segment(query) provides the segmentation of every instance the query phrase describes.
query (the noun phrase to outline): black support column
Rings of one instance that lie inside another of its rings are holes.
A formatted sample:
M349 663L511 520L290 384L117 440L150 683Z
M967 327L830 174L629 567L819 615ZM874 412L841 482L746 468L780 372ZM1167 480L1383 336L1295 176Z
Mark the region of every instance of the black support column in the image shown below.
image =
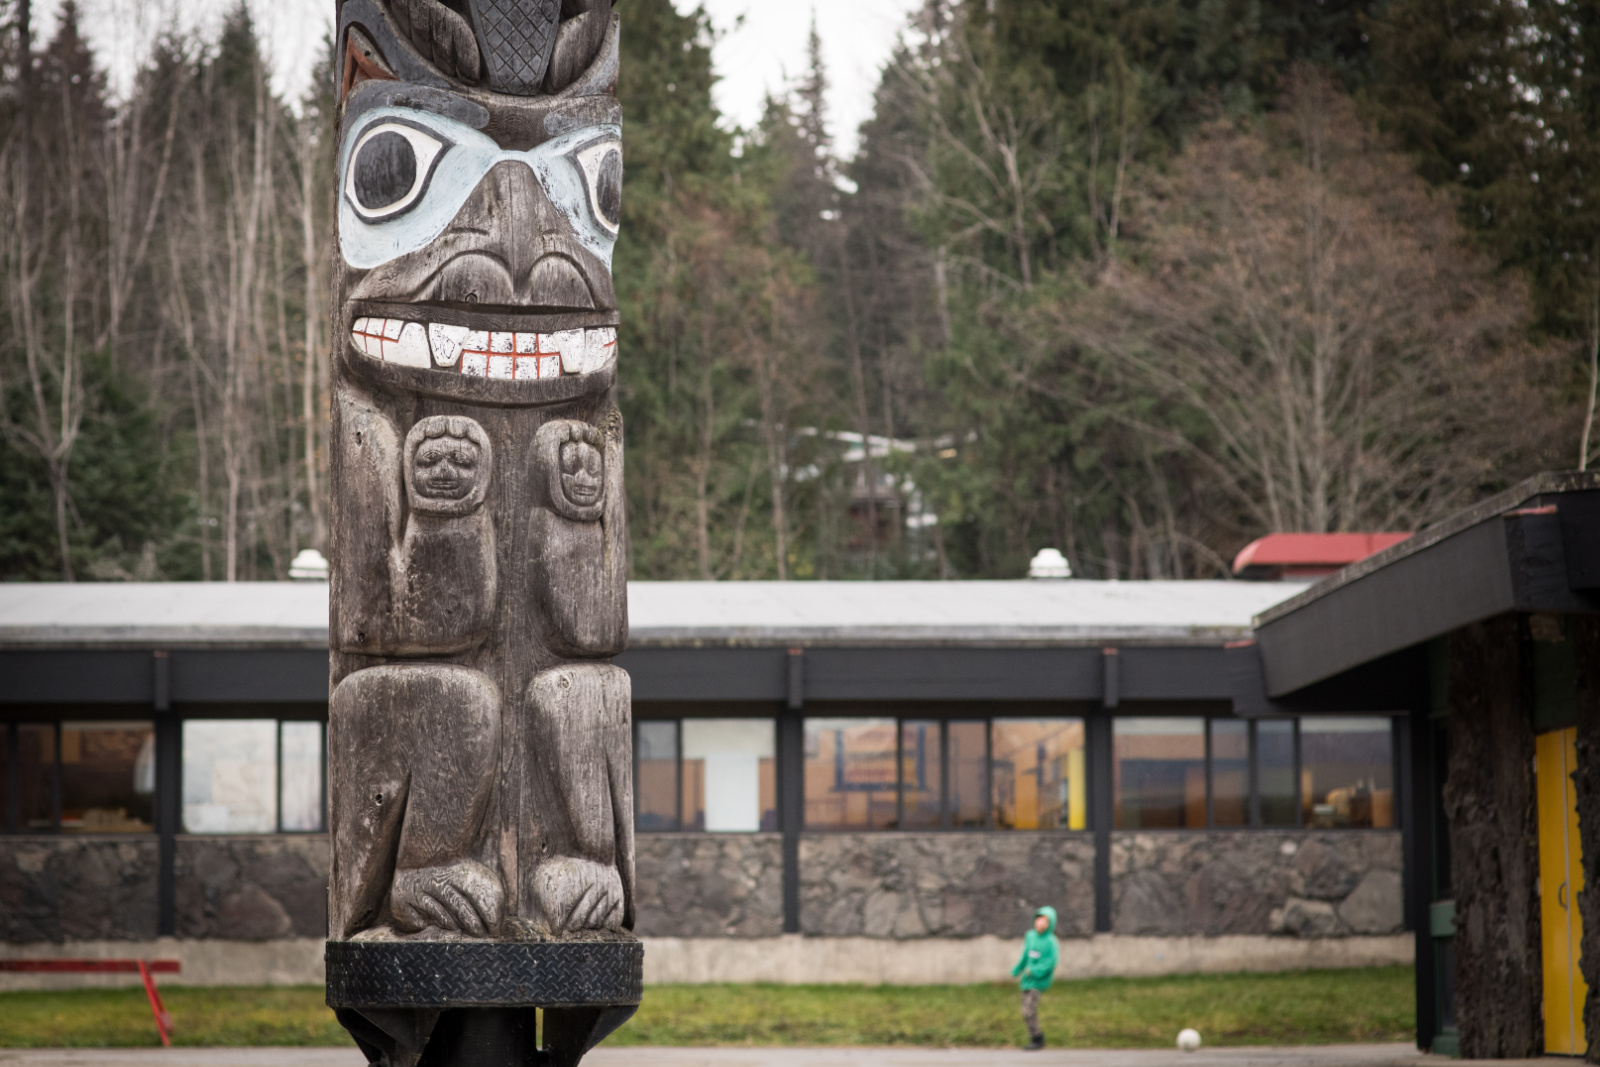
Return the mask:
M176 840L181 814L181 722L171 709L170 655L159 650L153 657L153 697L155 740L155 825L158 836L158 936L176 936Z
M1107 933L1112 931L1111 863L1111 836L1113 815L1112 766L1112 718L1109 710L1103 709L1086 722L1089 772L1089 815L1095 848L1093 875L1095 907L1094 927L1095 933Z
M785 711L778 721L776 745L779 825L782 835L782 869L783 933L800 934L800 837L803 821L804 736L803 725L804 688L804 654L802 649L789 649L787 663L787 698Z

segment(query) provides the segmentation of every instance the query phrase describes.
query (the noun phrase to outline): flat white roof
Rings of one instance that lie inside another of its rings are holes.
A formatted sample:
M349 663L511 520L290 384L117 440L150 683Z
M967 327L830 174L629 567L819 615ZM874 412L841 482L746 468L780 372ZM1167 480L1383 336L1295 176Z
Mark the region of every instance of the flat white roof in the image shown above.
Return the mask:
M1206 581L1093 581L1072 579L1031 581L875 582L630 582L630 638L634 646L697 644L1077 644L1106 641L1212 645L1249 635L1252 617L1305 589L1305 583ZM238 583L0 583L0 646L326 646L328 585L320 582Z

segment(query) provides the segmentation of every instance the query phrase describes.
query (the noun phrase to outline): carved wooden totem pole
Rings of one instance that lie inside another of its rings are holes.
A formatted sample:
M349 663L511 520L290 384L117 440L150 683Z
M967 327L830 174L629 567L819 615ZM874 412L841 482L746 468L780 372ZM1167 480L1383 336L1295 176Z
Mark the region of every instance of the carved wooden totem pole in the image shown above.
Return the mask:
M573 1064L638 1005L643 951L631 934L634 907L629 679L610 662L627 638L622 422L614 402L617 312L610 264L619 222L622 167L617 81L619 28L609 0L338 0L340 108L332 452L330 793L333 840L327 998L374 1065L408 1067ZM542 1041L535 1038L535 1008L544 1008Z

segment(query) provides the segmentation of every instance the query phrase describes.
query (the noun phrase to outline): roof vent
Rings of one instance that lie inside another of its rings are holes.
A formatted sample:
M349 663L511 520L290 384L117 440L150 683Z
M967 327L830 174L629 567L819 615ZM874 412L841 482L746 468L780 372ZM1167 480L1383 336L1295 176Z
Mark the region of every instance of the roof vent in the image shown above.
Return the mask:
M1030 562L1029 579L1069 579L1072 575L1070 565L1060 551L1054 548L1042 548Z
M328 562L320 552L314 549L306 549L299 552L290 565L289 574L290 578L297 581L328 581L329 569Z

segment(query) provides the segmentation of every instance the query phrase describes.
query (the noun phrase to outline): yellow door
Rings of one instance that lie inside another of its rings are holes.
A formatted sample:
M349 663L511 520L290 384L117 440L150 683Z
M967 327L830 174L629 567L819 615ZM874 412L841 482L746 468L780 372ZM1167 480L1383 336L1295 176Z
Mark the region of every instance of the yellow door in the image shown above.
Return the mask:
M1536 739L1539 853L1543 955L1545 1040L1547 1053L1579 1055L1587 1049L1582 1015L1588 989L1578 966L1582 927L1575 896L1584 888L1574 784L1570 778L1576 767L1575 728L1540 734Z

